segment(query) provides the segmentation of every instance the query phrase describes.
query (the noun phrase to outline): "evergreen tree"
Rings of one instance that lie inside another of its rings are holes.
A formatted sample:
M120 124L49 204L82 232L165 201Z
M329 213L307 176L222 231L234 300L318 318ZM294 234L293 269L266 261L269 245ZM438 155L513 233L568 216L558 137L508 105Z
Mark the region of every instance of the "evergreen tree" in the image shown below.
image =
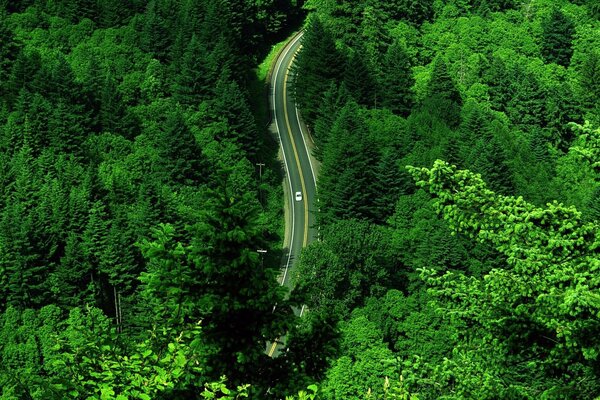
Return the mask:
M575 27L572 21L566 17L560 9L554 8L549 17L542 22L542 39L541 48L544 59L548 62L553 62L563 66L568 67L573 53L572 44L573 37L575 33Z
M587 109L594 110L600 109L600 53L596 50L591 50L581 65L579 73L579 83L582 94L582 100L583 104Z
M295 59L294 68L294 93L298 105L302 110L304 120L311 126L315 123L320 105L321 95L326 92L332 82L340 78L343 71L343 64L342 57L336 47L332 36L317 17L312 17L309 22L302 39L302 49Z
M161 62L167 62L170 48L175 39L174 34L175 31L174 26L177 8L176 3L172 0L150 0L144 18L144 23L142 37L142 45L144 50L150 53Z
M367 106L373 106L376 102L376 84L371 71L367 64L366 56L364 51L355 51L350 54L347 60L343 76L343 82L348 91L357 103Z
M460 108L462 105L462 99L460 93L448 71L446 62L442 57L437 57L434 61L427 89L427 97L423 104L426 110L440 116L450 127L457 126L460 121Z
M215 89L215 95L212 105L213 110L217 118L224 120L228 125L227 137L245 151L247 156L254 157L257 151L260 147L260 140L255 120L249 108L246 92L235 81L231 79L229 71L225 70L221 75Z
M374 220L378 214L375 208L376 190L371 183L376 181L376 170L378 162L378 156L375 144L371 138L363 116L357 104L351 100L342 109L333 127L323 155L322 172L319 176L318 193L320 204L319 220L321 224L326 225L336 220L353 218L358 219Z
M314 154L317 159L322 160L324 148L326 148L328 139L340 109L348 102L350 96L343 82L338 89L336 84L332 82L328 90L324 93L321 105L317 111L317 117L314 128L313 137L315 144Z
M186 49L181 62L181 69L176 79L173 92L175 100L184 105L196 107L204 100L208 99L213 92L213 88L215 84L215 77L206 64L209 59L209 55L204 45L193 35Z
M42 64L40 55L37 51L33 51L30 53L22 49L19 53L12 67L10 78L8 82L8 92L7 94L9 106L12 106L15 102L21 91L24 90L31 93L34 92L34 83L38 74Z
M165 182L176 182L182 184L198 183L203 175L202 154L194 136L190 131L183 117L181 110L176 109L167 115L164 125L160 127L156 143L163 176L166 178Z
M588 213L587 214L588 220L596 221L600 224L600 186L595 189L590 198L587 205L588 209Z
M524 67L518 66L512 82L510 92L512 95L508 101L506 111L511 121L525 130L530 130L536 127L545 127L547 122L545 110L547 93L534 73L525 69Z
M413 98L412 87L414 84L414 78L412 77L411 64L409 57L403 44L399 41L395 41L388 48L383 61L380 85L381 89L378 94L381 99L381 105L395 113L407 117L410 113L413 106Z
M5 93L9 90L8 79L9 79L13 64L17 58L19 53L19 48L15 40L12 32L7 25L7 21L6 17L0 9L0 43L3 43L0 47L0 92ZM7 100L3 97L3 102Z

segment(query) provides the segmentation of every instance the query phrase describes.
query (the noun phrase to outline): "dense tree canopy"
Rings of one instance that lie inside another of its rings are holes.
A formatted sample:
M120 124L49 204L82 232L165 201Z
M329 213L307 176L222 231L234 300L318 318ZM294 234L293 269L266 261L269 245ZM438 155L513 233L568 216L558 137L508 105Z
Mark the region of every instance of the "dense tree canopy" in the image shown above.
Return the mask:
M320 29L347 67L320 84L318 93L297 93L301 111L308 113L316 145L314 155L322 161L318 179L320 241L309 245L300 259L295 293L314 315L298 330L322 342L322 353L304 361L308 366L320 365L323 371L305 368L306 374L321 381L323 399L364 398L365 391L382 396L374 377L402 378L405 398L412 393L423 399L595 398L600 396L596 338L600 332L597 320L598 217L599 181L597 142L600 111L597 99L599 30L596 1L388 1L342 2L313 0L306 3ZM318 45L306 40L297 60L296 80L314 75L302 55L319 60ZM338 334L327 336L320 329L337 321ZM328 354L331 361L323 363L322 354ZM314 27L307 25L307 39Z
M301 399L591 399L600 397L600 278L600 7L597 0L351 0L292 0L0 1L0 399L117 399L282 398L293 392ZM310 204L319 238L304 248L291 275L296 289L289 293L277 283L284 219L277 146L267 131L266 88L253 71L272 45L290 35L308 12L301 46L289 75L293 94L306 126L318 173L318 204ZM265 343L282 338L287 348L268 358Z

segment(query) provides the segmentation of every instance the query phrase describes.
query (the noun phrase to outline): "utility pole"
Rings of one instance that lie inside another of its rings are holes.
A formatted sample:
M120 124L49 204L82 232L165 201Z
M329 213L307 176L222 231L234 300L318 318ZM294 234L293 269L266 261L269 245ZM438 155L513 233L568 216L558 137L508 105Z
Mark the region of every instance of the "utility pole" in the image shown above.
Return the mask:
M265 165L265 163L257 163L255 164L259 166L259 200L262 206L263 205L264 207L262 196L262 167L266 166Z
M260 254L261 258L261 269L265 268L264 267L264 254L268 253L267 252L267 250L263 249L257 249L256 251Z

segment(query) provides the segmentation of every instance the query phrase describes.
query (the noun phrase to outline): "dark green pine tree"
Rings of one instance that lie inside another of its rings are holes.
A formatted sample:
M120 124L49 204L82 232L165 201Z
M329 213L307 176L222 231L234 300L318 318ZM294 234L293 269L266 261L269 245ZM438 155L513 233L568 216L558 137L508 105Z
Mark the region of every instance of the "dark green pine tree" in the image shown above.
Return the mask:
M215 85L214 75L210 73L207 63L210 57L204 44L199 41L196 35L193 35L189 42L182 59L173 89L173 98L182 105L196 107L204 100L208 99L213 93L213 89Z
M127 23L132 13L130 2L124 2L117 0L103 0L98 3L98 11L99 16L98 20L100 27L105 28L118 27ZM85 1L81 3L93 3Z
M100 103L99 118L101 126L103 132L107 132L121 135L128 138L132 138L133 134L130 126L128 126L126 107L123 102L122 97L115 78L109 73L105 78L102 87L100 99Z
M545 127L547 122L546 107L546 102L547 94L535 74L527 70L522 66L518 66L511 87L510 91L512 95L507 103L506 112L511 121L525 130L529 130L538 127Z
M308 125L312 126L317 118L322 96L329 88L331 83L339 80L343 72L344 63L343 58L337 49L332 36L317 17L311 17L302 39L303 48L296 57L294 65L294 95Z
M318 217L320 225L327 225L339 219L352 219L375 220L378 214L375 205L377 193L377 188L373 184L377 178L377 168L379 157L376 146L369 134L369 130L357 104L351 99L340 112L331 132L328 144L324 150L322 168L319 178L318 193L320 204L320 210Z
M593 18L600 20L600 2L598 2L594 0L587 0L587 5L589 12L590 16Z
M394 211L394 207L401 195L406 194L411 190L411 177L401 166L399 157L400 151L392 148L387 148L384 151L377 166L377 180L375 184L377 191L375 198L375 209L377 213L377 222L384 223L386 219L392 215Z
M515 8L521 4L515 0L475 0L473 5L473 9L480 15L484 16L491 12L501 12L506 10Z
M12 66L10 77L7 85L8 89L5 97L10 108L14 105L22 89L31 93L35 92L34 83L42 66L41 55L36 51L27 52L27 51L21 50Z
M159 160L161 167L161 172L165 178L165 182L175 182L181 184L192 184L201 182L205 178L206 170L204 172L202 151L198 145L194 136L189 129L184 119L180 109L176 108L168 114L159 134L156 140L156 144L159 154Z
M110 218L103 202L97 199L91 206L88 212L87 223L84 231L82 235L81 250L85 256L86 262L90 267L90 281L97 281L99 269L102 262L103 255L105 254L108 244L108 234L110 227Z
M198 36L200 31L200 26L203 20L204 5L203 2L195 0L185 0L181 4L177 18L177 23L178 31L176 39L171 48L170 59L172 60L171 65L174 71L178 71L181 69L180 64L184 57L185 51L194 35Z
M326 147L330 132L335 122L336 117L340 109L348 102L350 94L343 83L339 87L334 83L332 82L328 90L324 93L318 113L313 132L313 134L315 145L314 154L317 159L322 160L323 150Z
M63 101L58 101L53 108L51 117L48 125L50 145L56 151L69 154L73 154L78 156L82 156L82 144L87 136L86 131L81 117L77 114L72 112L72 108Z
M17 58L19 53L19 48L12 32L7 25L7 19L2 10L0 10L0 43L3 43L0 46L0 91L5 94L9 88L8 82L11 72L13 64ZM3 98L2 102L9 100Z
M570 122L583 123L581 112L581 106L571 86L568 82L563 82L547 90L545 109L545 113L547 121L546 128L550 131L550 135L554 144L566 152L575 138L575 133L569 125Z
M380 81L380 88L378 96L381 100L381 105L395 113L406 117L410 114L414 101L414 96L412 90L414 83L414 79L412 75L410 59L403 44L399 41L395 41L388 48L384 57L382 67L382 75Z
M212 103L213 110L218 119L223 119L227 122L228 128L227 133L229 140L233 140L240 148L244 150L249 157L254 157L257 151L260 147L260 138L254 117L250 109L245 91L241 88L237 82L232 79L229 71L225 70L221 75L215 89L215 97Z
M584 107L590 110L600 110L600 51L596 49L592 49L581 65L579 73L579 79L580 89L582 93L582 102Z
M40 255L35 249L43 243L36 243L35 239L36 231L36 222L33 214L39 199L39 189L42 185L37 168L36 162L28 146L24 145L12 159L11 170L14 180L7 194L6 207L3 211L0 223L0 240L3 244L0 248L0 266L7 278L7 303L23 308L41 306L44 300L49 300L45 296L44 283L50 270L46 264L40 262Z
M542 22L542 38L541 49L542 55L547 62L552 62L567 67L569 66L571 57L573 53L572 44L573 37L575 33L575 27L572 21L564 15L561 10L555 7L549 17Z
M143 50L150 53L156 58L162 62L167 62L169 57L170 49L175 39L176 32L175 25L177 13L177 3L173 0L151 0L148 4L144 17L144 25L141 37Z
M507 105L512 96L512 82L514 78L513 73L507 66L505 62L502 58L495 56L492 60L490 67L484 74L484 82L489 86L490 102L493 110L506 112Z
M543 165L550 165L551 161L551 157L549 151L549 141L547 137L544 133L542 129L538 128L530 132L529 139L529 148L533 156L537 162Z
M384 2L374 2L377 7L381 7L391 17L395 19L401 19L415 25L421 25L423 22L431 20L434 15L434 0L389 0Z
M48 148L51 132L49 130L53 112L53 107L51 103L41 95L37 93L31 97L27 92L22 91L17 104L17 111L26 116L22 128L23 135L17 143L27 142L27 143L34 156L38 156L44 148ZM28 99L31 99L29 104L27 104ZM28 107L23 110L22 107Z
M279 269L277 264L256 251L265 248L265 227L261 221L260 206L254 193L240 193L231 185L228 171L219 171L218 188L209 191L199 223L193 229L192 256L199 285L192 292L197 304L196 309L203 318L203 332L208 342L217 346L217 353L209 356L209 365L213 368L208 374L216 378L225 373L234 383L259 380L260 366L264 362L264 343L284 332L284 323L289 317L281 289L276 280ZM273 307L276 303L278 306L274 313Z
M600 223L600 187L597 187L592 194L590 198L587 203L587 220L594 220Z
M347 60L343 76L343 82L350 94L354 99L359 104L371 107L376 104L376 84L372 72L366 62L366 53L363 51L355 51L350 54Z
M437 57L434 61L430 79L427 88L427 97L424 102L424 107L430 112L438 116L447 123L450 127L454 127L458 125L460 121L460 111L462 104L462 99L459 91L449 73L446 62L442 57Z
M510 159L506 153L505 147L501 141L499 131L504 128L497 121L493 121L486 126L488 133L475 147L475 152L478 153L476 158L473 163L473 171L481 174L483 178L488 184L490 189L500 194L507 195L514 195L515 188L512 169L509 163Z
M69 233L65 245L64 254L55 270L50 274L48 285L50 290L55 296L55 302L60 306L69 308L83 305L86 301L93 304L93 292L90 287L91 279L91 266L86 258L82 247L80 235L73 233Z

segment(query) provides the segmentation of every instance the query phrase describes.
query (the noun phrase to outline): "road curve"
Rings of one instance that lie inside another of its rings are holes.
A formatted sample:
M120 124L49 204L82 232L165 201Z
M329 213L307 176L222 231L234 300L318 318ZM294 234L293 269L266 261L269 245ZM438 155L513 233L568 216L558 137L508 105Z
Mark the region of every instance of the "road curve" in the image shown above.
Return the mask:
M285 46L277 58L270 82L271 91L270 104L274 125L282 150L287 183L285 196L290 216L287 220L285 228L289 239L283 262L280 284L285 285L291 289L291 277L303 247L309 244L316 236L314 217L314 207L316 196L316 179L310 157L304 130L294 101L291 68L296 54L301 46L302 32L291 39ZM270 357L277 351L276 344L269 344L267 351ZM302 200L298 202L295 198L295 192L301 192Z
M284 48L276 62L271 79L271 106L275 126L282 149L288 185L286 198L291 213L290 226L285 226L290 238L287 253L287 257L284 261L281 284L289 287L291 274L300 254L301 250L315 238L313 205L316 197L316 180L310 157L304 130L293 97L292 74L291 69L295 56L301 45L302 33L292 39ZM302 201L296 201L295 192L302 192Z

